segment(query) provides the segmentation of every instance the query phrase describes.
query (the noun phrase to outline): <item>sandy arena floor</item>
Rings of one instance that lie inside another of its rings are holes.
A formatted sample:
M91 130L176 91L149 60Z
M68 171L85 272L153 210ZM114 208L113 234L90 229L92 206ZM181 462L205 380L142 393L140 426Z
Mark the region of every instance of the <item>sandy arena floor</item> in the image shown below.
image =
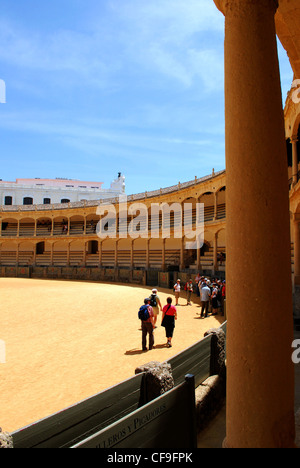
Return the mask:
M210 328L217 327L224 321L223 317L209 317L204 320L199 318L199 299L195 296L192 306L187 306L185 297L181 298L173 341L173 348L166 348L165 329L161 327L159 318L155 332L155 344L157 348L147 352L141 352L141 338L140 323L137 316L139 308L145 297L149 296L151 288L136 286L115 284L7 278L0 278L1 317L0 340L5 342L5 363L0 363L0 393L1 397L0 426L5 431L11 432L97 393L134 375L136 367L153 360L163 361L183 350L202 338L205 332ZM168 296L173 294L168 290L159 290L159 296L164 306Z

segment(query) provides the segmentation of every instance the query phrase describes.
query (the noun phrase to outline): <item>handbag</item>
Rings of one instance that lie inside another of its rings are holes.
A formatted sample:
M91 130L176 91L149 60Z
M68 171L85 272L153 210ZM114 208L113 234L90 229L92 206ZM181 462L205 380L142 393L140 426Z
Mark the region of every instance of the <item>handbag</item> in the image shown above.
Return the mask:
M168 308L166 311L163 319L161 325L162 327L166 327L167 325L167 318L166 320L167 315L166 315L171 306L170 304Z

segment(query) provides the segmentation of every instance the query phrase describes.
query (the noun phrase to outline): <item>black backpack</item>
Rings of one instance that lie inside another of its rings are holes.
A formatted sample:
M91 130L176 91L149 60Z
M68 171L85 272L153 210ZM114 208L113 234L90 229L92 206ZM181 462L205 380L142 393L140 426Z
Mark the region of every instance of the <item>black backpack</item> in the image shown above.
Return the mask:
M150 300L150 304L152 307L156 307L157 305L156 295L154 294L152 294Z
M138 318L143 321L145 321L149 319L150 318L150 314L148 310L148 305L144 305L140 307L138 314Z

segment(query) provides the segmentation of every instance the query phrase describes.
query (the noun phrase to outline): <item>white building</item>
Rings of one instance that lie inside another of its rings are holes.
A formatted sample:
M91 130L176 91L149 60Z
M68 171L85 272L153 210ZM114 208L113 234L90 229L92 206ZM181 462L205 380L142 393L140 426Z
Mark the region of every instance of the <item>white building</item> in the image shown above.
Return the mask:
M102 188L103 182L90 182L68 179L59 178L53 179L18 179L14 182L9 182L0 180L0 205L27 205L52 204L95 200L113 198L125 193L125 177L119 173L117 178L111 184L109 189Z

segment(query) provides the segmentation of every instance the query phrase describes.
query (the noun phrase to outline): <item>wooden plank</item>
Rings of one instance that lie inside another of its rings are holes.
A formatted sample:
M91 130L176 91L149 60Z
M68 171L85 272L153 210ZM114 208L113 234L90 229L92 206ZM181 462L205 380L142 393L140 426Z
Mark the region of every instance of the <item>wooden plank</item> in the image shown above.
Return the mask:
M193 376L189 376L186 381L139 409L129 415L70 448L157 448L196 448L195 400L194 381Z
M211 343L211 334L203 339L167 361L171 365L175 386L184 380L184 376L189 373L193 374L195 377L195 385L196 387L202 383L210 374L210 365Z
M62 411L48 417L29 426L17 431L12 434L15 448L54 448L67 447L108 425L137 409L139 405L141 384L143 378L143 374L139 374L94 396L87 399Z

